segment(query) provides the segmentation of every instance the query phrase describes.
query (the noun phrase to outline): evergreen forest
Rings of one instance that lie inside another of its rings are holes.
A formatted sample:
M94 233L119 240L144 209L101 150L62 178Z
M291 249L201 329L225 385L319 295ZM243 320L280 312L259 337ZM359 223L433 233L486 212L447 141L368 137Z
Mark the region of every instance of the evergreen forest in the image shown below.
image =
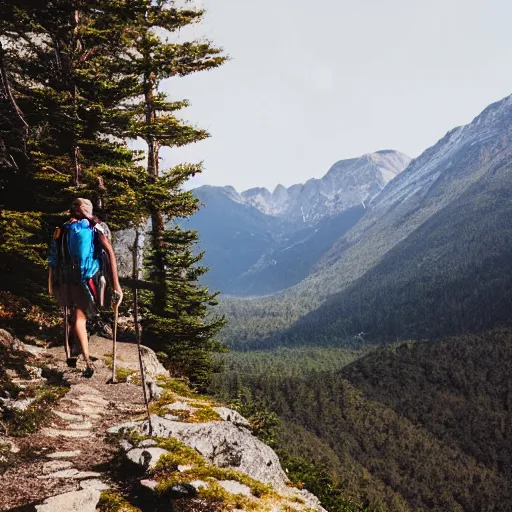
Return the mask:
M160 149L180 147L210 137L208 132L182 120L179 113L189 105L188 99L171 100L161 84L195 73L216 69L227 60L227 55L210 41L179 39L179 30L201 21L205 11L164 1L61 0L48 3L2 1L0 5L0 70L2 79L0 93L0 264L2 294L5 301L26 300L43 315L49 315L51 325L58 325L58 312L47 296L47 251L54 229L67 219L71 201L78 196L92 200L97 216L114 232L130 228L136 233L133 256L138 257L137 236L148 234L144 261L134 261L132 274L125 279L127 298L123 308L142 311L143 342L160 352L166 364L175 375L186 377L199 387L204 386L214 365L210 355L222 348L215 335L224 322L222 315L207 316L207 308L216 304L216 294L198 283L198 278L207 271L194 248L198 233L180 228L176 220L191 216L199 207L198 200L182 187L189 178L202 171L202 163L184 162L172 168L161 168ZM23 318L17 330L34 328L39 315ZM145 151L133 150L127 142L131 140L144 141ZM135 304L129 299L141 297Z

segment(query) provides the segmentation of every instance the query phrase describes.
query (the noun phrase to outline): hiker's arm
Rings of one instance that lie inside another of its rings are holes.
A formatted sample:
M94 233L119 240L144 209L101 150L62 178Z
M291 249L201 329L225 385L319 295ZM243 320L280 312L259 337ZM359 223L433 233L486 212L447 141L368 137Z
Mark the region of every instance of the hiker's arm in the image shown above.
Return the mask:
M121 287L119 281L116 258L113 248L109 240L104 234L100 232L99 235L99 240L102 246L107 253L109 257L110 267L113 283L113 287L115 291L119 294L121 300L123 295Z

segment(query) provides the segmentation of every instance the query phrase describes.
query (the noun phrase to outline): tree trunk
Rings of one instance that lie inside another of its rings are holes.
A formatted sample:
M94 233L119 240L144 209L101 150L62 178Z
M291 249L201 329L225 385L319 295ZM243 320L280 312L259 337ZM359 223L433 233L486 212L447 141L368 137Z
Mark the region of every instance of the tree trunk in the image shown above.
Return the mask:
M158 285L155 292L153 305L155 314L157 314L165 309L165 290L166 286L165 273L164 242L163 237L165 228L163 215L159 208L155 206L152 210L151 215L153 248L155 252L154 258L155 270L155 275ZM156 77L154 72L148 72L145 77L144 87L146 114L146 126L149 128L153 125L156 118L156 113L153 107L153 102L156 86ZM148 177L150 181L156 182L159 176L159 144L157 139L152 135L148 133L146 137L146 141L148 146L148 158L147 167Z

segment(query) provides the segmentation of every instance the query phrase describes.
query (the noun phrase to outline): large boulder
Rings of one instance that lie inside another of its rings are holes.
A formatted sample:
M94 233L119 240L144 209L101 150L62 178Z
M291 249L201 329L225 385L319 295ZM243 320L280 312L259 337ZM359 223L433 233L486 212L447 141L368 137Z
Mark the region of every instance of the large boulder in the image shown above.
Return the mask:
M157 447L149 447L145 448L134 448L128 451L126 455L129 460L145 469L154 469L157 464L160 457L169 453L168 451Z
M270 485L279 492L285 492L290 488L286 485L289 481L280 464L278 457L272 449L253 436L248 429L225 421L215 421L203 423L185 423L169 420L153 414L151 420L153 429L152 436L167 438L172 437L178 439L188 446L195 449L215 466L238 470L257 480ZM142 434L148 434L149 430L147 421L130 423L112 428L109 432L118 432L124 430L138 429Z
M136 371L140 370L137 345L135 343L117 342L116 347L117 356L116 363L118 367ZM143 363L146 375L150 380L155 378L159 375L165 376L169 376L169 372L165 369L158 359L155 352L151 349L145 346L141 346L141 351ZM112 354L112 340L96 335L90 336L89 345L91 353L101 358L107 353Z
M152 436L166 438L176 438L188 446L195 449L212 464L221 468L228 468L240 471L259 481L271 486L281 495L299 499L304 502L308 509L317 512L325 512L317 498L307 491L294 488L289 486L289 480L282 468L275 452L268 446L253 436L250 431L229 421L216 421L201 423L185 423L166 419L156 415L151 415ZM149 426L147 420L122 424L109 429L109 433L124 433L135 430L145 435L149 435Z
M74 491L48 498L44 503L35 507L37 512L55 512L59 511L66 512L95 512L101 494L100 490L92 488L87 488L79 491Z
M23 351L23 343L7 331L3 329L0 329L0 344L10 350L19 351Z

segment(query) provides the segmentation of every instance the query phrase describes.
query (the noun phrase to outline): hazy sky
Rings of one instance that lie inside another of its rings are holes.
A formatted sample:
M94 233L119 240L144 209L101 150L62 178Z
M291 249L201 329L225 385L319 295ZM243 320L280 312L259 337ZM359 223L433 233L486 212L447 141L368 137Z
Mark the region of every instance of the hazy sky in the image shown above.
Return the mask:
M164 165L204 160L205 172L190 184L233 185L239 191L258 185L272 189L279 183L289 185L324 175L334 162L380 149L394 148L415 157L455 126L467 123L489 104L512 93L512 31L510 27L512 4L509 0L257 0L201 0L207 11L205 22L192 30L195 37L205 36L224 48L233 59L220 69L168 81L164 86L174 99L187 97L193 104L182 116L210 132L213 138L184 148L164 152Z

